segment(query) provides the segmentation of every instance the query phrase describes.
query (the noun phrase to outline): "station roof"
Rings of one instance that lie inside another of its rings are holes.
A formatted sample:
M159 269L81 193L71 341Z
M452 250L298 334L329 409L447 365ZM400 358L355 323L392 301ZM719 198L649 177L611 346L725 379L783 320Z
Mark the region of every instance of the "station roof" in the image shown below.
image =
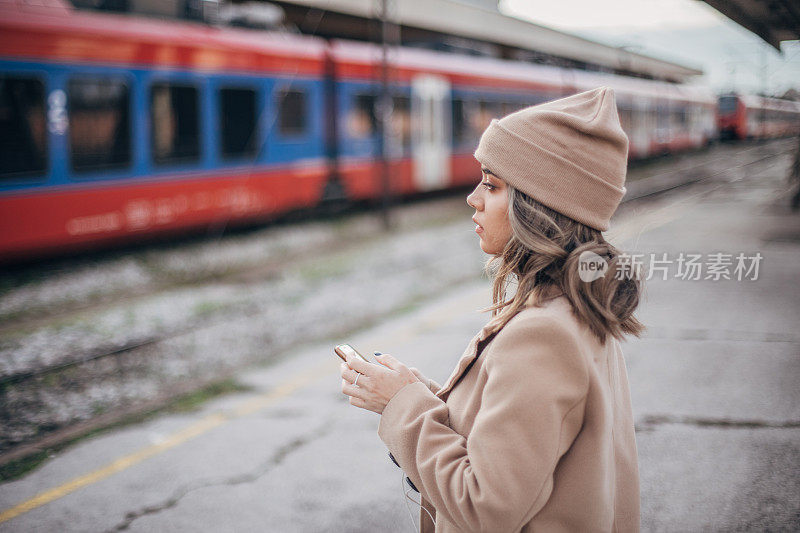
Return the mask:
M388 3L394 5L393 21L404 27L418 28L526 50L534 51L602 67L612 71L626 71L668 81L682 82L689 78L703 74L703 70L628 51L624 49L602 44L543 26L504 15L487 2L446 0L405 0ZM290 0L277 3L291 4L371 19L377 18L377 3L373 0Z
M754 33L781 53L780 42L786 40L795 40L800 39L800 4L795 0L703 0L710 6L743 27Z

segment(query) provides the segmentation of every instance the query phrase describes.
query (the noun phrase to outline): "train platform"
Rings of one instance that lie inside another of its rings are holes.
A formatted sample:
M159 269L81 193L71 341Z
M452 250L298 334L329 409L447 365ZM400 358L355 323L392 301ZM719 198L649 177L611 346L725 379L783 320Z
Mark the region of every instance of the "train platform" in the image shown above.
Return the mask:
M623 250L639 255L649 273L639 318L649 327L644 337L622 343L629 370L639 450L643 531L789 530L795 528L800 510L800 391L800 336L795 325L800 312L800 215L787 209L791 190L785 179L790 154L770 158L751 157L690 186L623 205L606 236ZM237 379L249 389L209 401L193 412L167 414L82 440L22 478L0 485L0 531L369 531L406 532L414 530L404 499L402 478L377 435L378 415L352 407L340 391L338 360L330 349L343 340L363 351L379 350L394 356L440 382L446 379L469 340L489 317L477 311L490 303L489 281L475 278L453 285L447 292L407 313L384 320L346 337L305 344L300 334L292 353L270 366L241 372ZM700 277L683 260L699 255Z

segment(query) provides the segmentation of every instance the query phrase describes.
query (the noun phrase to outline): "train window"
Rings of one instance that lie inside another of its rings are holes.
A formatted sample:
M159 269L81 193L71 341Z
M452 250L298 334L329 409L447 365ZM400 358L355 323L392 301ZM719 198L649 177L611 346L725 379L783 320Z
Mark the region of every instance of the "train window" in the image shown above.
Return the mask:
M506 102L502 102L501 112L502 116L506 116L519 110L524 107L517 103Z
M0 152L0 178L13 178L40 175L45 172L47 164L47 130L45 104L45 91L43 82L35 78L0 74L0 144L3 148Z
M670 126L681 128L686 125L687 121L685 108L679 108L671 110Z
M401 145L404 153L409 152L411 145L411 129L410 102L409 98L405 96L392 96L391 134L391 138L397 140Z
M451 102L452 110L452 133L454 142L457 146L461 144L467 139L468 135L466 125L464 101L461 99L453 98Z
M687 127L690 129L694 129L698 122L698 107L691 105L686 108L686 115Z
M199 96L198 91L195 87L158 83L151 87L151 133L153 160L158 164L166 164L192 162L200 159L200 137Z
M377 95L372 94L359 94L354 96L352 103L350 112L347 118L347 127L348 135L352 138L360 139L372 137L377 131L378 123L376 112Z
M737 101L737 96L720 96L718 100L718 108L720 113L728 113L736 111Z
M474 120L473 127L479 132L479 136L489 126L493 118L501 118L501 109L499 103L480 100L478 108L478 113L473 116Z
M485 128L486 102L480 102L473 100L458 100L454 100L453 114L454 128L454 140L461 145L472 145L477 143Z
M246 157L253 157L256 153L256 143L257 139L256 130L257 117L256 106L256 90L241 88L221 88L219 94L220 152L225 158Z
M130 99L128 86L122 81L117 79L90 77L82 77L69 80L67 87L67 98L69 110L69 133L71 168L76 171L87 171L125 167L131 163L131 142L129 116Z
M657 129L665 129L669 127L669 112L668 108L664 107L659 107L657 110Z
M279 119L279 130L282 135L301 135L305 133L307 126L306 97L306 93L298 90L284 90L279 92L277 96Z

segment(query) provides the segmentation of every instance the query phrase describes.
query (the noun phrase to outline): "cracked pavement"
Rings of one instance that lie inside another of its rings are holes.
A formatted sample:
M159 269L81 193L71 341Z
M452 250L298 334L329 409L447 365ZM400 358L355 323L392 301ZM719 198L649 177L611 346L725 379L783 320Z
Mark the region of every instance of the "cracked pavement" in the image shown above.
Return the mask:
M119 531L128 530L133 522L143 516L156 514L170 508L174 507L186 496L193 491L213 487L230 487L241 484L252 483L256 481L282 462L288 455L299 452L304 445L329 433L333 423L329 420L321 425L311 429L304 435L299 436L278 448L265 462L257 467L253 472L240 474L218 480L196 480L189 486L180 488L166 500L158 504L127 513L124 520L108 531Z
M789 531L798 529L800 495L800 346L796 320L800 312L800 215L786 209L791 192L784 178L789 157L781 157L655 198L631 203L617 214L608 237L622 249L636 253L722 252L763 254L758 280L688 280L655 278L648 280L639 318L650 328L644 337L623 343L629 371L639 450L643 531ZM0 513L60 486L57 496L0 524L0 531L147 531L408 532L414 530L403 500L402 478L377 436L378 415L351 407L339 390L338 363L330 348L339 341L350 342L362 351L379 350L391 354L440 382L446 379L469 340L488 318L475 311L489 303L489 283L485 280L465 282L406 315L393 317L347 338L297 345L295 352L272 365L240 372L238 379L252 390L213 399L193 413L169 414L95 436L65 450L23 478L0 486ZM69 491L70 483L113 463L125 467ZM139 450L157 447L158 452L143 457Z

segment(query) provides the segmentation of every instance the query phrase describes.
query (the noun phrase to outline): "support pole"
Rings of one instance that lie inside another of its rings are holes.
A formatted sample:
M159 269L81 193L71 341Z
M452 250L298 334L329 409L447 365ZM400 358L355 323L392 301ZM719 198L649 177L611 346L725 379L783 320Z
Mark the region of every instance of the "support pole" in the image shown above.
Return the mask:
M391 120L392 104L389 87L389 62L388 58L389 38L389 0L378 0L380 4L380 11L382 56L381 73L381 89L378 108L379 149L381 188L382 193L381 208L381 217L383 226L385 230L391 229L391 180L387 138Z

